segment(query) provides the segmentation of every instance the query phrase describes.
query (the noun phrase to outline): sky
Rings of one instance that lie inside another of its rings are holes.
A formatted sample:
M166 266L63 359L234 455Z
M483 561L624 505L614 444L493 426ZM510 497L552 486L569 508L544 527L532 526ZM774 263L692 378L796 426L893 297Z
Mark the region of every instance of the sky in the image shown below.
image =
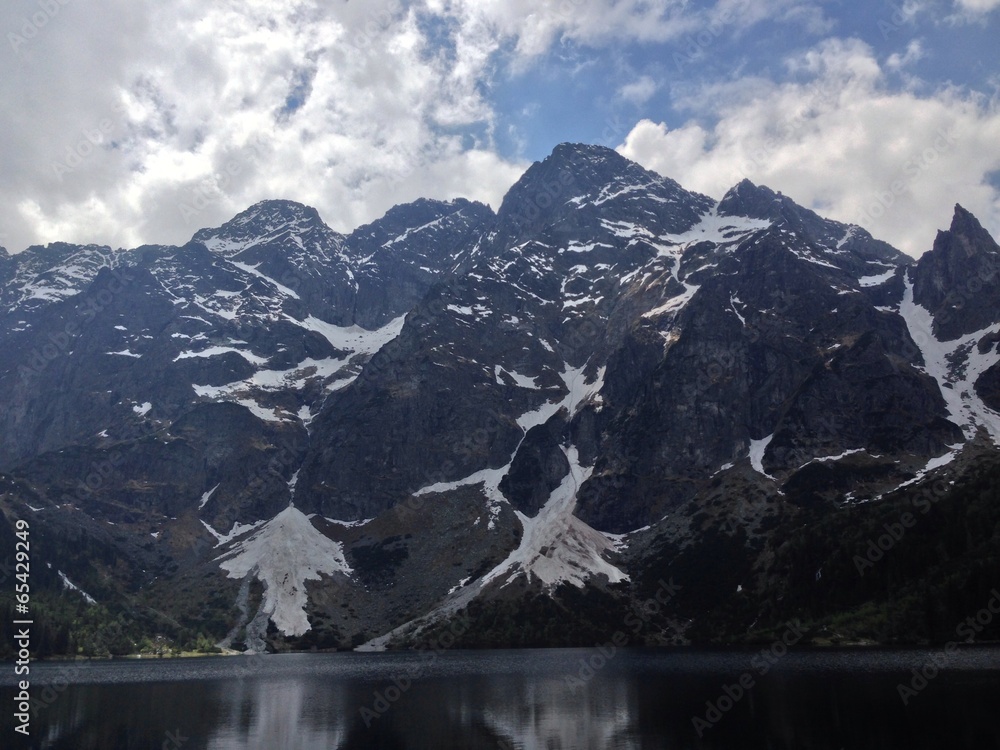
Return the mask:
M260 199L285 198L315 206L329 226L344 233L377 218L393 205L421 198L475 198L498 208L505 193L530 164L566 140L603 145L716 200L744 177L782 193L830 218L858 224L915 257L927 251L959 202L1000 236L1000 0L716 0L321 0L4 0L0 16L0 244L12 252L55 241L126 246L185 243L199 228L219 225Z

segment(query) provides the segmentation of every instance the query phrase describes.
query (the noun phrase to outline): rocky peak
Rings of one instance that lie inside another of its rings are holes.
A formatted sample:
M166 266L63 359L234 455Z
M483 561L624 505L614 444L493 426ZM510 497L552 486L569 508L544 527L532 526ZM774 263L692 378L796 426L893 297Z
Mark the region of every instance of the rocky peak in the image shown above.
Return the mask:
M881 534L879 496L952 476L1000 443L994 409L1000 401L999 296L984 271L1000 251L964 209L914 273L938 325L985 332L946 345L925 335L931 314L912 304L899 253L859 228L822 218L769 188L742 181L717 204L602 147L563 144L518 180L497 215L481 203L423 200L397 207L345 238L328 228L314 209L288 201L261 202L181 248L150 247L104 257L94 249L43 248L11 259L18 278L1 286L0 351L0 468L26 489L3 493L4 508L27 508L54 563L91 590L113 556L145 579L117 578L115 585L176 618L200 611L207 634L300 634L278 646L344 647L472 601L538 602L537 592L561 597L553 582L593 586L585 610L605 609L613 624L664 570L698 572L690 586L728 603L744 587L732 610L694 602L676 614L689 622L728 622L744 631L775 590L803 578L811 595L838 573L788 552L802 576L771 565L781 550L831 538L830 562L844 559L837 534L807 535L807 523L875 509L870 528ZM264 588L266 603L256 626L235 617ZM107 546L79 545L79 529L100 529ZM774 571L755 601L752 570ZM503 606L534 629L533 609ZM603 532L631 535L614 544ZM108 592L109 607L127 601Z
M929 310L934 317L935 334L946 341L981 329L992 323L1000 298L1000 248L974 215L957 204L949 230L939 232L932 248L920 258L913 272L914 301Z
M363 327L373 328L382 326L413 308L434 283L446 278L462 265L482 235L496 218L491 208L481 203L460 199L448 201L422 199L415 202L394 206L383 218L356 229L345 241L344 252L352 266L357 285L357 294L354 307L354 321Z
M494 247L508 248L534 239L553 247L562 247L571 242L592 241L601 235L622 236L628 227L642 226L651 237L683 233L696 224L714 206L714 201L706 196L684 190L678 183L648 170L606 147L575 144L561 144L545 159L532 165L506 195L498 213L497 229L492 238Z
M27 304L30 308L39 309L73 296L83 290L93 279L100 268L119 265L127 254L113 251L107 246L89 245L85 246L58 242L43 246L33 246L18 254L5 259L1 267L4 288L2 294L8 304Z
M349 235L346 242L346 254L356 262L364 263L384 253L398 255L410 251L414 245L425 246L429 244L438 245L435 241L443 230L461 225L472 226L484 225L495 217L490 207L478 202L461 199L447 201L420 199L414 202L395 206L377 221L361 226Z
M781 204L784 199L780 193L776 193L766 186L757 186L748 179L744 179L728 191L720 202L718 208L718 214L725 216L744 216L749 218L766 219L777 219L780 215Z
M717 209L718 215L770 220L779 228L788 229L817 246L822 252L825 262L832 263L858 277L881 274L880 266L885 264L902 265L912 262L907 256L887 243L875 239L863 228L823 218L815 212L800 205L788 197L765 186L756 185L745 178L725 194Z
M192 239L206 245L210 249L227 257L234 255L252 244L259 244L264 241L278 239L287 235L318 235L326 238L327 244L341 244L343 237L328 227L314 208L290 200L266 200L252 206L218 228L208 228L199 230Z
M949 234L953 242L952 252L962 254L969 258L985 253L995 255L1000 255L1000 248L974 215L960 205L956 204L951 225L947 233L940 232L938 240L943 234Z

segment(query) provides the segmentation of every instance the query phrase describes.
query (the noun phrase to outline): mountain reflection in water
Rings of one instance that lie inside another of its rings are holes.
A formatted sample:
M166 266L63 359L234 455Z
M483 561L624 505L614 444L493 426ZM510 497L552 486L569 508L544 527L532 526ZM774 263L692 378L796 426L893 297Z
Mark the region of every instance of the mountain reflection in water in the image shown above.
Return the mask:
M54 663L34 665L32 695L56 697L33 718L33 743L18 745L9 714L1 719L4 739L15 737L14 747L90 750L145 748L236 750L402 749L409 750L520 750L688 748L803 748L860 750L905 747L915 749L1000 747L995 711L1000 702L1000 649L981 648L964 651L905 706L898 689L932 652L903 650L816 651L792 653L762 675L752 665L753 652L621 651L592 673L585 664L597 650L561 650L450 652L433 658L414 653L281 655L248 660L242 657L146 662L96 662L68 667ZM9 706L14 690L5 676L0 697ZM740 679L753 686L740 692Z

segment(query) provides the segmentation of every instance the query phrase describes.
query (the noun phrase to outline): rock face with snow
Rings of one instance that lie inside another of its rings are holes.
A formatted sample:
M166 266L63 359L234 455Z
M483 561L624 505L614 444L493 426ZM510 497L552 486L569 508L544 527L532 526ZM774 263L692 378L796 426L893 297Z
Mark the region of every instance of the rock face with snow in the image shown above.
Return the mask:
M1000 296L1000 248L974 216L957 204L950 230L939 232L932 249L922 256L913 271L914 301L930 312L934 320L934 335L941 340L952 340L961 335L984 329L995 323Z
M0 257L0 457L8 511L27 511L59 541L77 526L100 551L59 568L91 594L110 554L141 570L118 593L165 600L186 627L257 647L381 645L417 641L457 614L475 612L496 642L534 643L511 622L558 623L551 605L594 624L604 612L613 624L675 572L689 577L675 607L641 635L650 642L681 642L726 605L729 592L765 595L797 580L781 566L807 527L973 470L1000 442L1000 248L972 215L957 206L951 227L917 263L859 227L828 220L765 187L742 181L716 202L600 147L565 144L526 171L497 210L469 201L416 201L344 236L326 226L315 210L289 201L264 201L181 247L108 248L55 245ZM784 612L773 602L733 630Z

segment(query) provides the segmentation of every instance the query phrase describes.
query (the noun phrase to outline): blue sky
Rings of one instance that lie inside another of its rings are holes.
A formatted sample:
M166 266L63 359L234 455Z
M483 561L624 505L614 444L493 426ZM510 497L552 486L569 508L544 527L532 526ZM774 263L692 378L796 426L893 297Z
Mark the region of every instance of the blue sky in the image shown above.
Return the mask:
M914 58L898 71L888 70L885 83L888 90L914 90L929 96L941 87L958 86L994 97L1000 77L1000 51L995 14L977 14L960 21L953 13L943 14L946 4L905 15L895 3L829 3L822 6L825 23L777 22L765 19L743 30L721 26L685 33L670 42L596 46L567 42L557 43L530 68L513 74L509 69L494 82L492 98L500 115L497 144L504 156L537 159L544 157L556 140L575 140L616 146L620 141L622 123L648 118L679 128L693 115L687 107L675 106L672 92L682 92L721 81L757 76L778 82L796 80L785 60L803 54L820 41L831 38L854 38L870 46L873 56L884 63L894 56ZM617 92L645 77L655 86L647 101L623 100Z
M529 165L564 140L603 144L716 199L744 176L783 192L833 218L861 224L914 256L924 252L959 201L1000 235L1000 0L905 0L885 2L762 0L368 0L216 0L107 0L98 7L73 0L9 0L0 12L0 115L5 128L0 150L0 244L15 252L31 244L62 240L123 246L184 242L200 227L219 224L258 199L287 198L314 205L330 225L343 232L378 217L394 204L425 197L470 197L498 206L507 189Z

